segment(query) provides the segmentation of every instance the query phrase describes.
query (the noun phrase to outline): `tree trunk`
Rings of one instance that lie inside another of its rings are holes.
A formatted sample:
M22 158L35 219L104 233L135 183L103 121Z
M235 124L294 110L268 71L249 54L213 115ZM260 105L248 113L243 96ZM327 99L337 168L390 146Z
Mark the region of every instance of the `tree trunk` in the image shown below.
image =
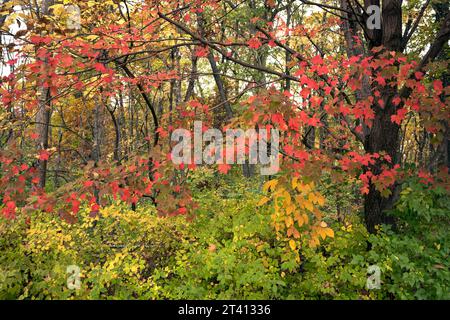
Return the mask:
M39 135L37 148L40 150L46 149L49 147L48 142L49 134L50 112L50 98L51 100L50 91L48 88L41 87L39 90L40 92L38 110L36 114L36 133ZM38 187L41 188L45 188L46 183L47 169L47 160L39 160L38 167L39 180Z
M103 120L101 106L104 105L103 97L100 97L95 101L93 123L92 130L93 128L93 141L91 158L95 163L96 166L100 160L101 154L102 134L102 130Z
M391 167L399 162L399 158L398 154L399 148L399 138L400 126L391 121L391 116L396 114L397 108L391 101L398 93L398 88L386 86L379 88L384 106L380 106L377 102L373 107L375 115L372 126L365 137L364 148L367 153L379 153L386 152L392 159L392 163L384 163ZM384 197L371 182L369 188L369 192L365 195L364 202L365 221L368 231L372 233L376 232L376 226L382 224L387 224L394 225L394 221L393 217L387 215L385 211L391 209L395 201L398 186L395 183L390 189L390 195ZM402 0L384 0L382 6L382 32L377 34L381 39L381 44L384 46L385 50L398 52L402 52ZM379 162L369 167L373 174L377 175L381 174L383 162ZM380 40L375 40L376 44Z
M220 75L220 71L218 67L212 50L209 50L208 56L207 56L213 75L220 97L221 102L225 108L227 120L231 119L233 116L233 112L230 104L228 100L225 87L222 79ZM198 13L198 26L200 35L204 38L206 30L204 30L204 18L202 13Z
M387 86L379 89L384 105L384 109L378 105L374 105L375 117L372 128L365 137L364 147L366 152L371 153L376 153L385 152L392 157L392 163L384 163L390 167L399 163L399 158L400 143L399 139L400 127L391 121L391 116L395 114L398 109L403 107L403 101L398 106L394 106L392 99L397 95L405 99L410 95L412 89L404 88L400 91L396 86L392 87ZM387 51L402 52L406 46L402 34L402 0L384 0L382 10L382 32L374 33L370 43L375 44L380 43ZM398 195L399 190L399 186L395 184L390 188L391 194L384 198L375 188L373 184L369 185L369 192L365 197L364 210L365 208L365 220L368 231L372 233L376 231L376 225L383 224L389 224L394 225L394 219L386 214L386 210L391 209ZM417 70L422 71L427 64L437 58L448 41L450 36L450 16L448 13L443 20L439 31L434 42L433 42L420 63ZM375 174L380 174L382 163L379 162L369 168ZM366 2L376 2L378 1L372 0Z
M197 74L198 70L198 58L195 53L195 50L192 50L191 61L191 63L192 67L190 76L189 81L185 95L184 102L188 102L194 93L194 90L195 82L198 78Z
M448 126L448 121L443 125L447 128L441 144L439 148L438 166L446 166L450 173L450 129ZM449 3L441 2L443 3L437 3L433 5L435 13L435 18L438 23L445 19L445 17L449 14L450 8ZM439 55L436 60L445 61L450 59L450 47L446 41L443 49ZM442 75L441 79L443 83L444 88L450 85L450 73L448 68ZM443 102L445 98L444 92L441 97Z
M48 142L49 136L49 128L51 113L51 107L50 103L51 101L51 97L50 88L47 86L45 86L45 79L43 83L40 84L39 92L39 96L38 109L36 115L36 133L39 135L37 143L37 148L40 150L49 148ZM39 182L38 185L39 188L45 188L46 183L47 169L47 160L39 160L38 167ZM49 7L53 4L53 0L44 0L40 9L40 15L48 15ZM43 60L43 67L46 73L47 71L47 60ZM35 9L39 11L39 7Z
M385 110L377 111L374 122L369 134L366 138L364 146L366 152L371 153L376 153L385 152L391 156L394 164L398 162L397 152L399 149L399 126L391 121L391 115L395 113L395 109L390 101L386 106ZM385 210L391 209L395 199L397 184L391 187L391 194L384 198L371 182L369 186L369 191L364 200L365 223L368 231L372 233L376 231L376 225L383 224L388 224L393 225L395 220L391 217L386 215ZM382 163L378 162L374 165L369 167L374 175L379 175L382 171L381 167ZM392 98L387 97L383 99L391 100Z

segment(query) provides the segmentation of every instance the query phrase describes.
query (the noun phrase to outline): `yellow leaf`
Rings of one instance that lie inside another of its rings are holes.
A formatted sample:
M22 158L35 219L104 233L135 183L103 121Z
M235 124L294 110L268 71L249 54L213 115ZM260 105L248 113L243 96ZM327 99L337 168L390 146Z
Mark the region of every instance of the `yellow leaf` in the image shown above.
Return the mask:
M289 227L287 230L287 236L290 237L291 237L292 234L293 236L293 232L295 228L292 226L293 227Z
M263 187L263 191L266 192L270 190L273 191L277 184L278 184L278 180L277 179L273 179L271 180L266 182Z
M334 238L334 232L331 228L327 228L325 229L324 229L327 236L331 238Z
M267 203L270 199L270 198L264 196L264 197L260 199L260 200L257 204L257 206L261 206Z
M293 212L296 208L294 204L292 204L286 207L286 214L289 215Z
M132 266L131 266L130 270L134 273L136 273L138 270L138 266L134 265Z
M326 234L325 229L320 229L319 228L318 233L323 240L326 238Z
M313 182L309 184L304 184L300 183L298 184L297 189L298 191L304 193L302 194L307 194L311 192L314 187L314 183Z
M307 214L303 214L302 216L305 224L308 224L309 222L309 218Z
M317 199L315 194L314 193L310 193L308 196L308 200L313 203L317 203Z
M99 37L96 35L90 35L85 38L88 40L95 40Z
M297 212L295 215L295 219L297 220L299 226L301 227L304 223L305 222L303 216Z
M292 217L288 216L290 217L286 217L285 220L286 227L288 227L288 228L293 225L294 222L293 221Z
M298 178L296 177L295 176L292 180L292 188L295 189L296 189L296 188L298 185Z
M52 9L54 14L57 15L61 15L65 10L65 8L63 4L57 4L50 6L49 9Z
M312 238L309 242L310 247L314 248L315 247L320 244L319 239L316 237L312 237Z
M284 200L284 205L286 206L290 206L291 202L291 194L290 196L289 192L285 191L283 194Z
M289 243L289 245L292 250L296 250L296 244L294 240L290 240Z
M311 193L308 195L308 199L312 202L319 205L324 205L325 201L325 199L318 193Z
M322 206L325 204L325 200L323 196L319 194L317 194L317 200L319 205Z
M304 201L303 203L303 207L310 211L313 211L314 207L312 203L309 201Z

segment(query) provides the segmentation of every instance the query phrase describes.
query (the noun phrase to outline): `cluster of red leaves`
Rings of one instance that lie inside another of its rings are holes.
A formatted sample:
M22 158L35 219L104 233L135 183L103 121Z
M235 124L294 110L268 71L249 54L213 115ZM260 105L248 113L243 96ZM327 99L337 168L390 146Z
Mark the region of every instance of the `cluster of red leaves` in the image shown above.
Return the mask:
M366 193L371 182L381 191L396 182L399 167L392 164L389 155L364 154L353 133L362 133L366 125L369 129L373 124L375 109L385 108L381 90L401 84L413 92L407 100L397 96L392 98L392 103L399 108L390 120L401 125L411 111L418 112L426 119L425 128L435 134L444 128L440 120L448 120L448 108L439 96L446 90L441 81L425 82L422 72L415 71L417 64L394 52L383 52L381 48L374 48L375 57L354 56L350 58L317 55L300 59L291 72L300 85L288 92L273 87L252 96L244 104L246 111L238 121L246 128L262 127L279 129L284 163L295 172L307 175L319 174L323 171L340 170L350 175L363 171L359 176L363 184L362 192ZM88 204L94 214L112 198L135 204L143 197L151 196L162 215L187 214L192 205L189 192L183 188L177 172L195 169L195 165L172 167L169 152L160 150L150 156L134 158L125 164L98 163L85 168L82 177L64 193L62 204L57 197L36 188L37 181L36 170L20 151L12 150L0 152L1 171L0 192L4 204L3 215L13 218L19 208L30 208L52 212L57 205L63 216L77 214L83 202ZM100 87L102 96L109 97L131 85L140 85L147 94L166 81L179 79L175 72L158 72L130 75L120 69L119 58L139 52L140 48L132 48L129 43L149 41L148 35L154 35L156 41L162 24L155 23L158 7L149 4L142 7L147 16L141 20L145 28L109 23L91 30L91 37L68 38L33 35L27 39L34 45L35 57L20 67L29 82L50 89L53 104L57 105L62 91L74 89L80 91ZM0 93L3 105L9 107L13 101L24 101L25 108L31 111L36 109L38 100L33 91L18 85L21 79L12 74L3 79ZM193 120L208 113L208 106L197 100L177 107L176 113L180 116L169 125L159 127L158 132L162 138L168 139L172 130L177 127L190 128ZM213 9L220 6L218 1L190 1L191 7L184 15L184 21L188 23L207 6ZM273 47L277 45L274 39L258 32L245 42L250 50L257 50L266 45ZM321 143L323 148L316 148L306 135L311 128L327 127L329 131ZM368 95L365 100L353 104L348 95L361 90L365 80L378 89ZM314 37L322 27L309 30L299 28L294 32ZM199 57L206 57L210 50L204 46L197 46L194 53ZM37 157L40 161L49 161L51 156L48 150L39 150ZM380 173L374 174L370 168L378 162L384 163ZM225 164L217 166L220 173L228 173L231 167ZM339 125L328 128L325 123L331 119ZM432 179L422 172L420 176L427 183ZM275 1L267 1L270 7ZM326 23L337 23L331 19Z

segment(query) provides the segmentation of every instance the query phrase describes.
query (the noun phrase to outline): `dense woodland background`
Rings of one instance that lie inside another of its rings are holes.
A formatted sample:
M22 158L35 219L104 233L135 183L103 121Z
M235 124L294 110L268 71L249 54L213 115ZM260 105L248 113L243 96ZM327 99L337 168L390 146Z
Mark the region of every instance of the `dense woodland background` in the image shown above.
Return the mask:
M0 10L1 53L0 58L0 297L4 299L443 299L449 299L449 172L450 164L449 107L450 6L446 0L336 0L306 1L302 0L78 1L38 1L2 0ZM258 166L245 161L235 165L175 165L171 160L171 133L178 128L190 129L200 119L206 128L277 129L280 133L280 171L272 176L260 176ZM370 28L368 7L380 7L380 28ZM377 275L367 274L369 265L380 268L380 285L377 290L367 286ZM77 290L68 284L75 275L82 281ZM67 274L67 266L78 266L81 274Z

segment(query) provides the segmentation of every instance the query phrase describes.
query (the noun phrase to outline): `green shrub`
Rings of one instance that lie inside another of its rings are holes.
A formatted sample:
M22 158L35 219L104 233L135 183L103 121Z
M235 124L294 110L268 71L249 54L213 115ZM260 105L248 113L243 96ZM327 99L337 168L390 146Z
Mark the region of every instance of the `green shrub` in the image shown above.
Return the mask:
M373 236L369 239L373 245L373 250L376 259L382 261L389 272L384 285L388 293L397 299L450 299L450 276L449 267L450 239L448 230L450 226L450 198L447 192L442 188L430 188L414 179L405 184L399 200L391 214L398 218L398 227L396 232L386 228L378 237Z
M173 263L174 258L185 228L186 221L182 218L157 218L152 209L142 208L135 212L118 203L101 210L101 215L95 218L89 216L88 210L80 210L77 223L71 225L58 217L42 213L34 213L27 221L23 216L15 220L2 220L0 224L0 264L3 276L0 283L0 299L66 299L70 298L105 299L154 298L154 286L150 277L154 269ZM66 268L71 265L79 266L82 286L79 290L69 289L67 285L68 276Z
M175 265L159 272L155 276L155 280L160 280L164 298L189 299L271 299L283 297L283 289L286 285L283 270L287 268L282 263L293 260L294 256L291 252L286 252L283 246L274 239L273 231L270 225L270 215L257 214L256 207L257 198L250 195L245 198L221 198L218 191L202 195L203 202L196 219L190 226L190 234L194 236L189 242L185 242L183 250L178 252Z
M135 212L125 205L117 203L101 210L99 217L90 217L88 210L81 209L76 223L70 224L59 218L45 213L34 212L31 216L20 215L14 220L0 219L0 299L449 299L449 226L450 198L443 189L428 187L414 180L406 182L397 204L392 213L398 220L396 231L383 226L376 235L369 235L356 213L347 216L344 224L329 220L335 234L334 239L328 238L316 249L305 245L299 248L300 262L282 239L277 239L271 221L271 210L256 206L260 196L254 180L239 182L229 177L214 176L207 170L190 177L198 207L195 219L189 222L183 217L162 218L157 216L153 207L140 205ZM381 271L381 289L368 290L366 286L368 266L377 265ZM81 288L77 290L69 289L67 268L70 264L80 267ZM204 186L213 183L214 188Z

